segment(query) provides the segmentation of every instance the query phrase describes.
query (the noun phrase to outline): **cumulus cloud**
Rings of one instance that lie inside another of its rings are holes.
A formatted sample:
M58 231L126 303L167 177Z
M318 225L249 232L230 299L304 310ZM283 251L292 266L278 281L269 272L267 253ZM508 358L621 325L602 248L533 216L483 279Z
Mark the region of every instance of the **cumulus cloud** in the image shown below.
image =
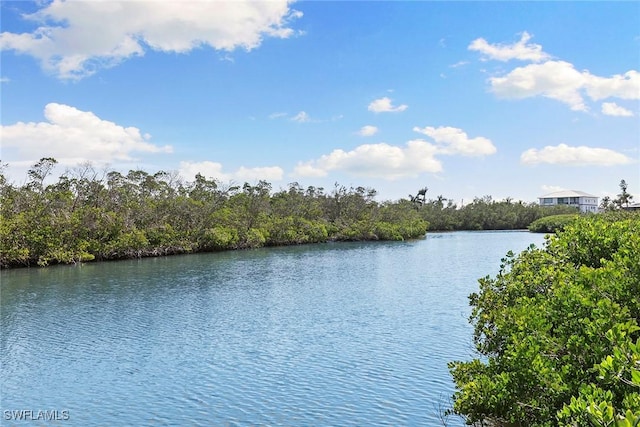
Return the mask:
M525 31L521 35L521 40L512 44L490 44L483 38L479 38L473 41L468 47L469 50L480 52L483 56L483 60L491 59L505 62L514 59L526 61L539 62L549 59L550 56L542 50L542 46L528 42L533 37Z
M134 161L133 153L172 153L172 146L158 146L149 142L150 135L141 133L137 127L125 127L100 118L91 112L79 110L67 105L51 103L45 106L44 115L47 121L35 123L31 122L27 123L21 122L1 127L3 149L11 153L12 162L33 162L43 157L54 157L62 164L71 165L86 162L104 163L114 161Z
M335 149L330 153L315 160L304 162L299 162L294 171L294 175L305 177L323 177L334 171L340 171L359 176L376 177L391 180L407 177L414 177L424 173L437 173L443 170L442 163L436 156L443 155L482 156L495 153L496 149L489 139L483 137L469 138L467 134L460 129L449 127L429 127L421 128L415 127L413 130L429 136L436 142L434 143L420 139L409 140L404 147L390 145L385 143L373 144L363 144L350 151Z
M385 97L374 100L370 103L367 110L377 113L386 112L401 112L407 110L408 106L404 104L397 106L392 106L392 101L389 97Z
M330 154L321 156L318 160L298 163L294 171L294 175L306 177L320 177L325 176L332 171L343 171L357 176L376 177L392 180L404 177L412 177L424 172L440 172L442 168L441 164L434 156L437 150L433 145L421 140L411 140L403 147L393 146L385 143L361 145L350 151L339 149L333 150Z
M323 177L327 175L330 169L325 168L320 164L330 160L324 160L322 159L329 156L324 156L318 161L299 162L294 169L293 175L300 177L309 177L316 178Z
M221 163L209 161L195 162L181 161L178 170L181 176L188 180L193 180L196 175L199 174L209 179L216 179L220 181L228 181L231 179L231 175L223 172L223 167Z
M542 163L575 166L585 166L589 165L602 166L612 166L633 163L632 159L622 154L612 150L604 148L598 148L583 146L572 147L565 144L560 144L557 146L547 146L540 150L534 149L530 149L522 153L521 158L521 163L526 164L533 165Z
M531 64L527 66L516 68L503 77L493 77L489 79L492 90L498 97L519 99L538 96L542 96L557 100L569 105L572 110L586 111L587 109L580 91L586 83L586 76L575 69L572 64L564 61L550 61L540 64Z
M39 60L43 68L63 79L77 79L93 74L97 68L113 66L130 57L144 55L145 50L150 49L165 52L185 53L202 46L228 52L239 48L251 50L259 46L265 37L288 38L296 33L290 26L291 21L301 17L302 13L289 8L289 0L262 1L240 0L231 2L211 1L167 2L145 1L72 1L54 0L36 12L24 17L41 25L31 33L16 33L4 32L0 34L0 48L32 56Z
M640 99L640 72L632 70L620 75L619 74L606 78L585 73L585 87L589 97L596 101L612 97L623 99Z
M367 137L375 135L378 131L378 127L370 125L364 125L357 133L358 135Z
M634 70L608 77L593 75L588 70L578 71L571 63L560 60L550 60L550 56L543 52L541 46L528 43L531 37L528 33L524 32L519 42L510 45L490 44L483 39L476 39L470 44L469 49L481 52L485 60L490 59L505 61L512 59L528 60L535 63L515 68L505 74L499 75L489 78L491 90L497 96L503 98L520 99L541 96L556 100L566 104L574 111L589 111L585 97L595 101L611 98L640 100L640 72Z
M415 127L413 129L414 131L428 136L434 139L437 144L439 154L471 156L482 156L496 153L496 148L490 140L484 137L469 138L467 134L462 130L454 127L440 127L436 128L427 126L423 128Z
M283 178L284 172L281 168L276 166L272 167L263 167L247 168L243 166L238 169L234 172L225 172L221 163L209 161L196 162L182 161L179 165L179 172L186 180L193 180L198 173L210 179L216 179L223 182L236 181L256 181L260 180L273 181L278 181Z
M572 110L587 111L588 109L585 103L584 94L595 101L607 98L634 99L640 99L640 73L631 70L623 75L616 75L609 77L596 76L586 71L580 72L576 70L572 64L564 61L549 61L541 64L533 64L523 67L518 67L502 77L494 77L489 79L493 91L497 96L505 98L522 98L542 96L554 99L569 105Z
M603 114L611 116L630 117L634 116L633 112L623 107L619 106L613 102L606 102L602 104L602 108L601 110Z

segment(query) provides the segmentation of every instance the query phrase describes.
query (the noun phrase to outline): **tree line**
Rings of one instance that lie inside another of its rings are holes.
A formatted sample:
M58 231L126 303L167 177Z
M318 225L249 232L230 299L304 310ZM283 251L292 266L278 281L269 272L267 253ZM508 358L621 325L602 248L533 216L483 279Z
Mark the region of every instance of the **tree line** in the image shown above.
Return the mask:
M0 266L5 267L69 263L185 253L344 240L400 240L421 237L426 233L427 223L409 201L379 203L375 201L376 191L365 187L349 188L336 184L331 191L312 186L304 189L297 183L289 184L287 188L275 192L266 180L256 184L226 185L198 174L193 182L183 182L177 174L162 171L152 174L139 170L132 170L125 174L115 171L97 171L90 163L67 171L53 184L46 184L57 162L54 158L43 158L28 171L27 182L19 187L8 183L4 175L0 175Z
M571 214L577 214L579 209L567 205L541 206L537 203L527 203L509 198L502 200L495 200L489 195L481 197L476 197L472 202L462 206L457 206L453 201L442 196L427 200L420 208L421 217L429 223L429 230L436 231L481 230L504 230L527 229L530 224L538 219L552 215Z
M470 230L523 229L539 217L577 211L565 206L546 208L513 200L493 201L490 196L475 199L472 203L459 207L442 195L419 205L409 200L376 202L376 190L363 187L347 187L337 184L329 190L311 185L305 189L295 182L277 191L266 181L241 185L225 184L197 173L193 182L184 182L176 172L131 170L125 174L115 171L100 171L88 163L66 171L53 184L47 184L58 162L52 158L43 158L29 169L25 185L9 183L0 169L0 268L116 259L332 241L365 240L400 240L421 237L429 230Z

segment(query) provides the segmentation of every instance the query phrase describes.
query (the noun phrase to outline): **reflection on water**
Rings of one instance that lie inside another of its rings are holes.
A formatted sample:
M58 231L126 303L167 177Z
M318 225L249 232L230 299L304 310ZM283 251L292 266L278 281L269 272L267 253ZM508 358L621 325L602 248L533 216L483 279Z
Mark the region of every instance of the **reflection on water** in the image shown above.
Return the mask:
M1 272L1 410L67 410L70 420L58 422L63 425L439 425L439 411L448 405L453 386L446 367L447 361L472 357L471 332L467 295L477 289L477 278L496 273L501 258L508 250L521 251L533 242L540 246L544 237L524 232L431 233L425 240L388 243L340 243L192 255ZM461 420L449 420L447 425L462 425Z

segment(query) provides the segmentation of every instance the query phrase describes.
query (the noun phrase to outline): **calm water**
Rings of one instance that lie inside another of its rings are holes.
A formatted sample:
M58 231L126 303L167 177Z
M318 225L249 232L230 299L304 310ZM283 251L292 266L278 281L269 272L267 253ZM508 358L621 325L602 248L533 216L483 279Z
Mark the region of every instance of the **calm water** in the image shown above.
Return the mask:
M477 289L477 278L496 273L501 259L508 250L521 251L532 243L541 246L544 236L525 232L430 233L425 240L389 243L341 243L194 255L1 272L1 425L12 425L5 410L59 411L57 426L120 426L173 425L178 426L257 425L290 426L439 425L439 412L448 406L453 387L446 365L449 361L473 356L467 295ZM463 425L459 419L448 419L448 426Z

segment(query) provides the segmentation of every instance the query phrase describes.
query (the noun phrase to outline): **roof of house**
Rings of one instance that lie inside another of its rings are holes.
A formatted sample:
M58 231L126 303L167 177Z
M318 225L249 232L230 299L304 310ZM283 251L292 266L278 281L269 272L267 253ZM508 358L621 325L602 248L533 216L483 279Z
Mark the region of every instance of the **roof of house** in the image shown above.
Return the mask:
M558 191L547 194L539 197L540 199L545 198L554 198L575 197L591 197L596 198L598 197L581 191L571 190L561 190L563 191Z

